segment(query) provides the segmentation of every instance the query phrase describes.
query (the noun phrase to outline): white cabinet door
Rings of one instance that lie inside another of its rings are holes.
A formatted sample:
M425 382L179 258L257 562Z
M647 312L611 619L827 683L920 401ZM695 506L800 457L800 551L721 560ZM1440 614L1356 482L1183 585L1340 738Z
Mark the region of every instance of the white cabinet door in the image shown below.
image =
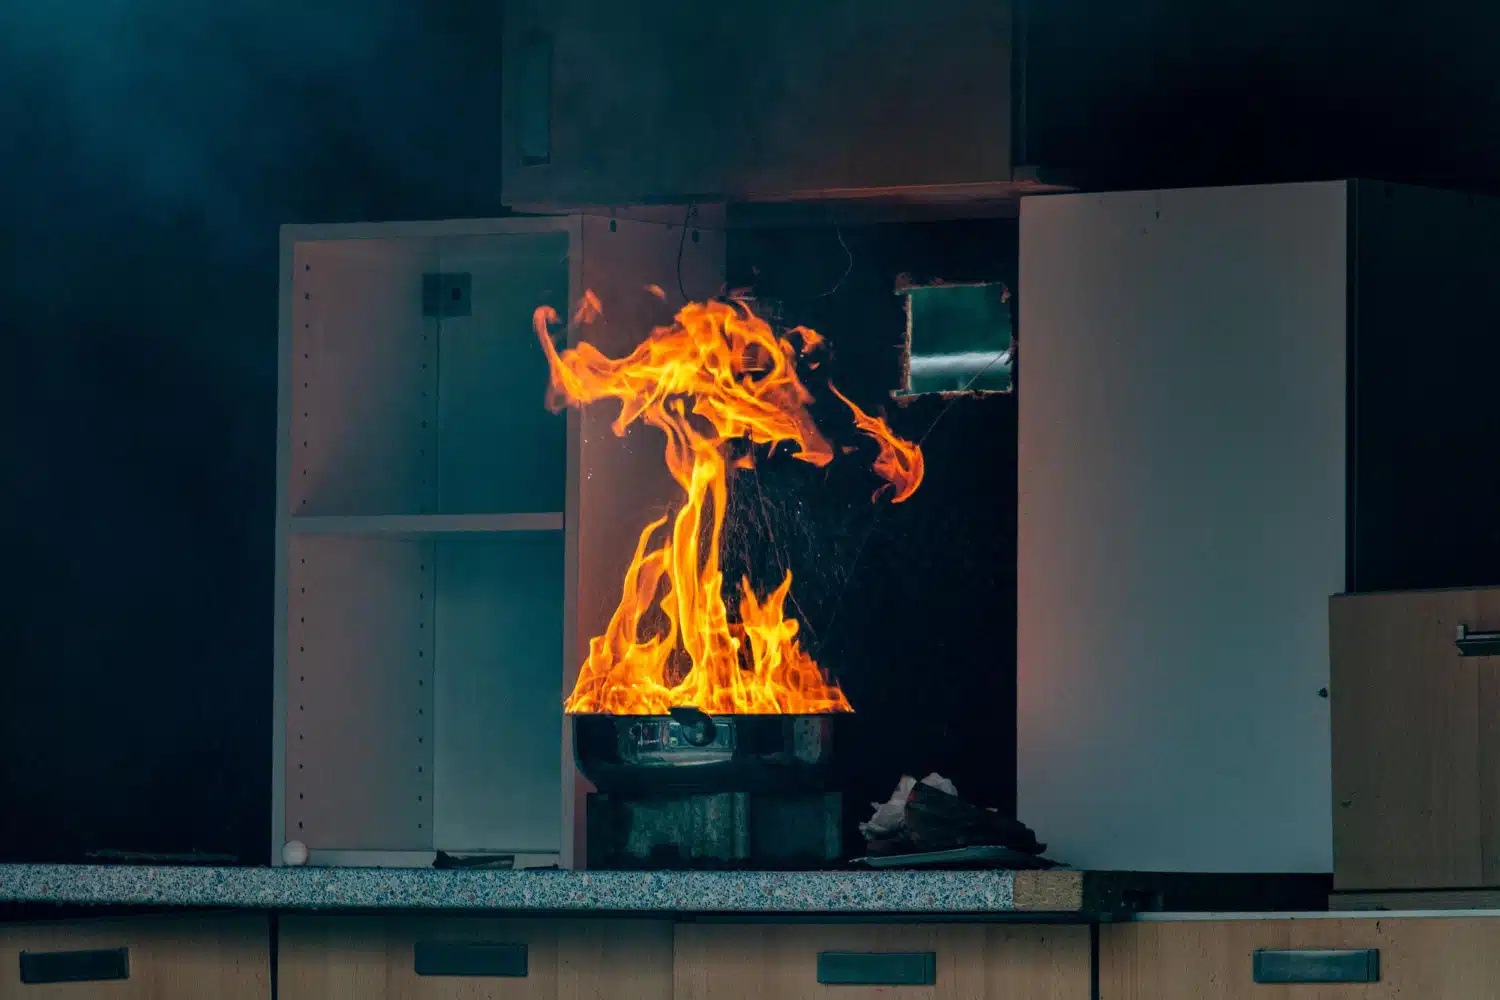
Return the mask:
M1337 183L1043 197L1023 200L1020 232L1018 600L1018 809L1056 859L1087 868L1161 871L1320 872L1331 871L1329 732L1327 596L1343 589L1345 571L1347 184Z

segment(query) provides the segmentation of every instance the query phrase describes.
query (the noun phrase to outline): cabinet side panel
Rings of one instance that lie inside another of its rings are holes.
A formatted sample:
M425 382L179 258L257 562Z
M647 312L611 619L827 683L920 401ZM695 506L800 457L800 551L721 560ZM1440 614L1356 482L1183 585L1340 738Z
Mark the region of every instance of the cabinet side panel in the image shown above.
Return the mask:
M267 857L272 865L280 864L285 835L285 741L287 670L287 610L288 598L287 567L288 521L292 507L290 488L292 461L292 378L295 317L295 271L297 267L297 245L290 233L282 232L279 244L276 464L273 593L271 804L270 844Z
M1018 520L1018 807L1056 858L1086 868L1173 871L1330 872L1328 701L1318 695L1328 678L1327 598L1344 584L1346 185L1317 184L1033 198L1022 205L1019 308L1026 349L1019 393Z
M1500 272L1500 199L1360 181L1353 216L1355 338L1351 404L1355 412L1350 591L1493 585L1500 582L1500 466L1488 459L1500 438L1494 413L1493 372L1500 367L1500 314L1495 307L1495 275Z

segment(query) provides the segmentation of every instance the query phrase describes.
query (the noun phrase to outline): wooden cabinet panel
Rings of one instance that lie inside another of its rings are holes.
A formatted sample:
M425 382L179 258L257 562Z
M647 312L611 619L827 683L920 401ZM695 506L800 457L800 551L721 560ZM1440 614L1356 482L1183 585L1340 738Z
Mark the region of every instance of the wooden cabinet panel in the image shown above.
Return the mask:
M943 924L870 925L866 924L747 924L683 923L676 928L674 1000L811 1000L818 997L857 1000L891 995L893 986L822 985L818 981L818 957L821 952L857 952L935 953L934 985L899 987L899 994L912 1000L1085 1000L1089 997L1090 955L1088 927L1075 925Z
M1458 625L1484 630L1500 627L1500 589L1340 595L1330 602L1332 765L1335 883L1338 890L1458 888L1492 884L1500 877L1500 832L1497 828L1500 774L1495 741L1500 739L1500 663L1493 657L1461 657L1453 644Z
M1106 925L1101 928L1099 1000L1393 1000L1411 998L1474 998L1500 995L1500 919L1489 917L1459 918L1428 917L1396 919L1345 919L1337 918L1218 921L1142 922ZM1379 949L1379 982L1366 984L1286 985L1256 984L1252 977L1252 954L1258 949L1366 949Z
M295 916L283 918L280 927L278 987L281 1000L619 1000L668 1000L672 989L672 927L669 921L641 919L503 919L456 917ZM525 945L526 975L418 975L416 969L417 944Z
M115 1000L264 1000L271 995L269 916L262 914L230 915L206 914L187 917L144 917L0 926L0 1000L81 1000L94 997ZM21 983L20 954L101 951L125 950L129 978L89 982Z
M1251 991L1251 956L1256 949L1290 948L1290 921L1252 921L1112 924L1100 927L1100 1000L1237 1000Z

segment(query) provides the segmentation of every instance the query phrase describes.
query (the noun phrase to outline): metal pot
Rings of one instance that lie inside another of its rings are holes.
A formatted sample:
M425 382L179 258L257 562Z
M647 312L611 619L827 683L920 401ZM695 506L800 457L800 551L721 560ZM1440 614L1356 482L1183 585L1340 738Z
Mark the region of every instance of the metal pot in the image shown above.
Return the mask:
M578 715L572 718L575 759L580 770L601 793L621 794L820 791L825 787L832 750L833 715L708 715L694 708L674 708L668 716Z

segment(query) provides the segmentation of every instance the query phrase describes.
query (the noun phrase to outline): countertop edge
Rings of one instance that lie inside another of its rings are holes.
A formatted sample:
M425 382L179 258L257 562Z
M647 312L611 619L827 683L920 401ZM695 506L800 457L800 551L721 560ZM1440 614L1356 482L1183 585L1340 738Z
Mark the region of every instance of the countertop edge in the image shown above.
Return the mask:
M989 870L691 871L443 870L424 868L206 867L190 866L0 864L0 903L320 911L395 910L554 914L914 916L1113 921L1152 911L1308 911L1328 909L1331 878L1328 874L1236 874L1111 872L1060 868L1046 871Z
M1038 891L1035 878L1021 900L1016 897L1016 872L1005 870L951 871L696 872L688 871L469 871L387 868L242 868L179 866L0 864L0 902L294 910L394 909L511 912L719 913L936 914L998 914L1080 910L1082 895L1065 887L1082 886L1081 873L1068 873L1052 891Z

